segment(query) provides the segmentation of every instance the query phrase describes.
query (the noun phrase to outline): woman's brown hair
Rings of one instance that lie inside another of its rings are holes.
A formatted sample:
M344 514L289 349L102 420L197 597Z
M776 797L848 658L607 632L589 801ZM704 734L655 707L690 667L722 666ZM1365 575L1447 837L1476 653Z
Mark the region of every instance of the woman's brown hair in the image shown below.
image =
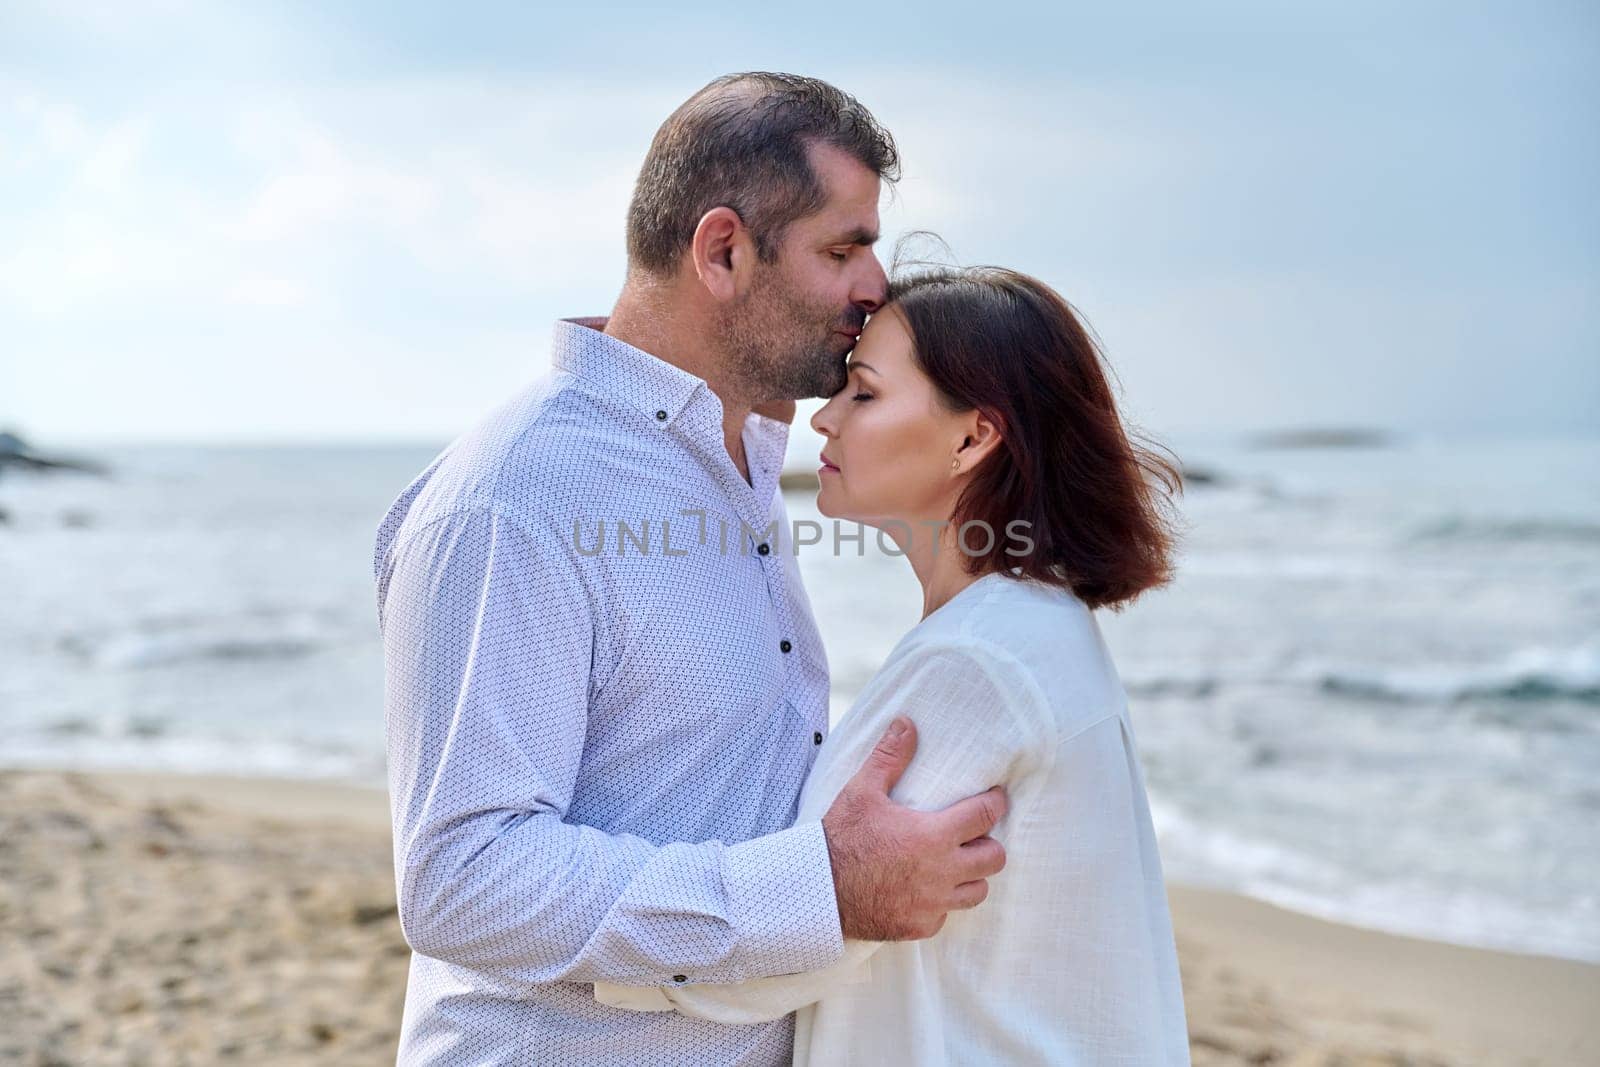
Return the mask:
M1173 495L1182 490L1180 468L1171 452L1145 439L1147 447L1131 442L1117 410L1101 352L1066 300L1040 281L1017 272L996 267L926 268L895 278L889 306L902 317L912 336L918 361L951 411L980 410L999 429L1003 442L977 469L958 502L951 524L959 532L967 523L986 523L988 548L980 553L964 535L961 544L970 573L1020 568L1023 576L1067 587L1091 608L1121 609L1145 591L1171 581L1175 538L1171 512ZM1019 519L1033 548L1022 553L1010 533Z

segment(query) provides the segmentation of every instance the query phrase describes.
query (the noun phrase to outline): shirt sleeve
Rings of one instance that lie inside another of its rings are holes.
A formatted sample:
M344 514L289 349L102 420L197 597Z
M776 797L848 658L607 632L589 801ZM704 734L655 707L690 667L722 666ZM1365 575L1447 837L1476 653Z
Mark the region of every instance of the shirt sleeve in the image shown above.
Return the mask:
M978 644L943 641L928 643L904 655L887 668L827 744L842 744L837 779L842 783L855 773L896 714L907 714L918 726L918 748L912 763L890 796L900 804L920 810L938 810L997 785L1012 785L1049 757L1051 743L1037 690L1027 672L1011 656ZM884 943L848 940L838 962L820 969L729 984L667 985L656 988L628 988L597 983L595 995L602 1003L638 1011L673 1011L726 1024L752 1024L781 1017L818 1000L841 985L866 980L870 958ZM821 796L808 795L801 814L830 807L836 788ZM992 832L1004 843L1009 815Z
M414 951L469 968L507 992L558 981L652 984L674 980L730 982L828 965L843 951L830 860L818 819L752 841L654 844L634 835L609 833L566 820L585 745L596 634L593 603L572 554L559 538L485 506L445 516L411 531L379 564L379 614L386 669L385 713L400 923Z

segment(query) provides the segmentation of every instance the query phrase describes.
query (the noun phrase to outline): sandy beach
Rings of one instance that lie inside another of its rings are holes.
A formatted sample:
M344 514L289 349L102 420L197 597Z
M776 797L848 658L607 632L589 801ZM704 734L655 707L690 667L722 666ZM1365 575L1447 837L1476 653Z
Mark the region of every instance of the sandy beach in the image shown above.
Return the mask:
M29 1065L266 1063L359 1065L393 1063L409 952L396 922L386 799L381 792L339 785L274 780L0 771L0 1017L0 1062ZM1463 948L1325 923L1233 895L1174 886L1171 893L1196 1065L1564 1065L1600 1062L1600 966Z

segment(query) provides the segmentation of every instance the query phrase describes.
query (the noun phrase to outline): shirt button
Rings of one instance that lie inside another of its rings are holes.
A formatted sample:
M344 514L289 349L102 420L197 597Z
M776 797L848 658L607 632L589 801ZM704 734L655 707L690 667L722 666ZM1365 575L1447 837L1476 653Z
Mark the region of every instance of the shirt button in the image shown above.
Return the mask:
M655 413L655 418L659 421L666 421L668 417L668 412L664 410L657 410Z
M780 642L780 650L784 653L788 653L792 651L792 644L789 640L785 639Z
M814 745L821 745L823 742L823 736L819 730L813 734L813 739Z
M758 554L765 556L770 553L770 547L768 543L763 543L758 546L757 550Z
M679 984L685 983L687 980L687 976L681 974L673 976L673 982Z

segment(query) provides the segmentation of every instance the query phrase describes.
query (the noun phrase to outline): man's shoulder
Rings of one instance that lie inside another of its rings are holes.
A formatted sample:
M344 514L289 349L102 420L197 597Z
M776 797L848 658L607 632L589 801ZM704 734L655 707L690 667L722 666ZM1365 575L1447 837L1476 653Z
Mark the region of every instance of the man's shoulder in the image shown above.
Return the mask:
M489 413L479 423L452 441L397 499L380 525L379 553L416 530L442 522L465 520L492 511L534 530L561 530L584 510L619 444L614 420L608 418L599 399L576 385L570 375L554 373L544 376Z

